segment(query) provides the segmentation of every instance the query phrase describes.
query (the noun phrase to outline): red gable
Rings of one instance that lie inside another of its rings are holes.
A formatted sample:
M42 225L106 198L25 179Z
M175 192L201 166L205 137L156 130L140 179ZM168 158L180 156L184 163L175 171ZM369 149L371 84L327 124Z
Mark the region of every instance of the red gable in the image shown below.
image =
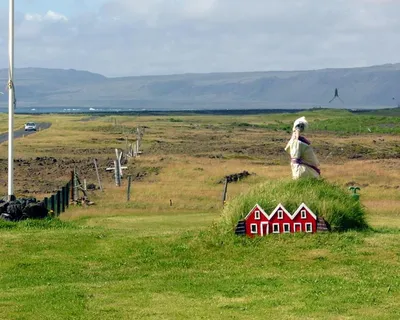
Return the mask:
M304 218L309 216L313 218L315 220L317 220L317 216L309 209L305 203L302 203L294 213L292 216L293 221L300 213L300 215L304 220Z
M259 220L265 218L263 219L268 219L268 216L262 208L257 203L251 210L245 218L244 220L247 220L252 218L253 216L254 220ZM261 217L264 216L263 218Z
M296 231L312 233L316 232L317 226L317 216L307 207L305 203L302 203L294 213L292 217L293 223L296 230Z
M270 233L288 233L293 232L292 223L292 219L291 215L282 204L278 204L276 208L274 209L269 217L270 223Z
M246 230L246 234L250 236L258 235L262 236L266 234L266 225L268 221L268 216L262 208L257 204L253 208L245 218Z

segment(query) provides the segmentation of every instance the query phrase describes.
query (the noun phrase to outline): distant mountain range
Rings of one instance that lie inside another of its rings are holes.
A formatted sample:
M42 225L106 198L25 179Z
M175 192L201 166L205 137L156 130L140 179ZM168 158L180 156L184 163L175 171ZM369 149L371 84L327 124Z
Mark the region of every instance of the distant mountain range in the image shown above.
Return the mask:
M17 107L105 107L147 109L188 109L289 108L334 107L340 108L385 107L396 107L400 102L400 63L368 67L298 71L247 72L237 73L184 74L176 75L124 77L110 78L86 71L34 68L15 69L15 83L17 102ZM0 69L0 91L4 91L8 78L8 69ZM0 96L0 107L7 107L7 92ZM343 102L337 99L330 103L336 87Z

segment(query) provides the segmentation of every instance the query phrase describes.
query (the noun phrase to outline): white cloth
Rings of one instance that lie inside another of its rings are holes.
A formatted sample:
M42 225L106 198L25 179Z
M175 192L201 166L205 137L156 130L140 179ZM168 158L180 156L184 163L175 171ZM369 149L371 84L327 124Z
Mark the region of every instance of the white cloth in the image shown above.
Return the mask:
M304 129L306 129L308 127L308 123L304 116L302 117L301 117L295 120L292 131L294 132L296 130L296 126L300 124L303 124L304 125Z
M305 178L310 177L319 178L320 174L313 168L311 166L318 168L319 166L319 162L311 146L304 142L297 139L291 139L286 150L288 151L292 159L291 163L292 175L293 179ZM298 159L300 163L296 163Z
M295 120L293 127L293 133L291 138L285 148L285 151L288 151L291 157L291 163L292 175L293 179L305 178L309 177L320 178L319 167L319 162L309 142L304 138L300 136L300 131L304 131L308 127L308 123L304 116ZM302 126L298 125L302 124Z

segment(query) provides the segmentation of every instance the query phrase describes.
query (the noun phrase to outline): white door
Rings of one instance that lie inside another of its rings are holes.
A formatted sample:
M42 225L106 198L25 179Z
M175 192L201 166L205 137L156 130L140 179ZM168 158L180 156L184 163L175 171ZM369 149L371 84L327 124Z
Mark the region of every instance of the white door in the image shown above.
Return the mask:
M261 232L261 236L268 235L269 233L269 223L267 222L263 222L260 224Z

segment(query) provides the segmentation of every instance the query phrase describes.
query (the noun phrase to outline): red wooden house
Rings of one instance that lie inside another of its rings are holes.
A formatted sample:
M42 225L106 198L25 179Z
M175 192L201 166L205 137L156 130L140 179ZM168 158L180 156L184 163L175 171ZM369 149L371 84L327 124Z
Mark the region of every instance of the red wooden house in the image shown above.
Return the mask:
M305 203L302 203L294 213L292 217L294 232L302 232L313 233L317 232L317 216L309 209Z
M245 234L252 237L255 236L264 236L273 233L277 234L282 233L294 233L299 232L314 233L318 231L328 231L330 227L326 225L326 221L322 218L318 219L316 215L309 209L305 203L302 203L292 215L288 212L282 204L278 204L269 216L257 203L243 220L239 221L235 233L238 234Z
M269 217L269 232L266 234L273 233L288 233L292 232L293 228L292 227L292 219L291 215L285 208L282 204L278 204L278 206L274 209Z
M245 233L250 236L254 236L256 235L263 236L267 233L265 233L266 227L264 227L268 224L269 220L268 216L262 208L261 208L257 203L245 218L244 220L245 222Z

